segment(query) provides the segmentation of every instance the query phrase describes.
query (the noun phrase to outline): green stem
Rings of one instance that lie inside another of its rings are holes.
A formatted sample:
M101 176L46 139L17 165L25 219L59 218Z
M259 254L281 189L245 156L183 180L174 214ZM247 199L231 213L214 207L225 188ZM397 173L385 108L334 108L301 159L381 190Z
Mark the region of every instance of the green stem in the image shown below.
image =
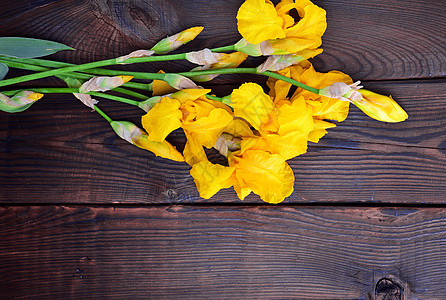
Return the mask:
M19 59L14 59L14 61L6 60L0 58L0 62L7 64L9 67L22 69L40 72L45 71L52 70L47 67L43 67L39 65L35 65L21 62L18 61ZM121 93L141 99L147 99L148 97L142 94L138 93L122 88L115 88L114 90ZM132 82L129 82L123 85L125 87L135 88L144 90L148 91L150 90L148 84ZM86 74L73 72L67 76L69 76L83 80L88 80L93 76ZM27 59L21 59L23 61L31 61L30 59L26 60ZM43 61L42 59L38 61ZM118 71L115 72L118 73ZM66 63L61 63L64 64Z
M294 85L311 92L317 94L319 94L319 89L311 87L295 80L279 74L270 71L266 71L264 72L259 74L275 78L289 83Z
M125 98L107 94L98 92L89 92L87 93L93 96L100 97L125 103L132 105L137 106L139 105L139 101L136 101Z
M114 87L113 91L128 95L142 100L145 100L149 98L148 96L141 94L140 93L129 90L119 87L115 88Z
M222 102L223 102L223 98L214 96L207 94L206 93L206 98L217 101Z
M110 59L99 61L78 65L73 65L69 66L67 63L63 63L63 68L60 62L55 62L51 61L51 67L55 67L59 69L45 71L38 73L32 74L4 80L0 82L0 86L12 85L18 83L47 77L65 73L81 71L104 66L113 65L119 65L116 58L112 58L114 59ZM179 54L175 54L155 56L132 58L125 60L125 64L137 63L162 61L179 60L186 59L186 53L181 53ZM230 51L234 50L235 45L226 46L212 49L210 50L215 52ZM43 61L45 60L39 60L35 62L39 64L44 64ZM146 79L158 79L156 78L143 78Z
M139 101L136 101L121 97L99 92L89 92L86 94L89 94L96 97L99 97L116 101L136 106L139 106ZM50 93L79 93L79 89L77 88L29 88L31 89L26 89L31 91L45 94L45 93L49 94ZM11 96L22 90L11 90L9 91L2 91L2 94L9 96Z
M114 121L100 109L99 108L97 105L94 105L94 107L95 111L96 111L110 123Z
M27 81L48 77L63 74L91 69L109 65L114 65L118 64L115 59L109 59L100 61L66 67L45 71L38 73L12 78L0 81L0 86L5 86ZM132 58L126 60L125 63L137 63L158 61L162 61L184 59L186 54L176 54L174 55L152 56L148 57ZM158 79L156 78L146 78L149 79Z
M235 44L232 45L226 46L210 49L213 52L224 52L235 51Z
M275 78L289 83L316 94L319 94L319 89L314 88L304 84L295 80L273 72L267 71L260 73L258 73L256 68L229 68L227 69L214 69L199 71L182 72L177 74L184 76L189 77L205 75L214 74L236 74L234 73L243 74L254 74L267 76Z

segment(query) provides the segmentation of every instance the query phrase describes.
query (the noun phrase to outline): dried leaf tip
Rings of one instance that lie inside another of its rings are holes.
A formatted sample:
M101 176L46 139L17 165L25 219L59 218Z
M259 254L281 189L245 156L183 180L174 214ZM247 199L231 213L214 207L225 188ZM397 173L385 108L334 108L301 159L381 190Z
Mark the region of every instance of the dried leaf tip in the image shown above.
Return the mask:
M136 50L127 55L119 57L116 60L117 63L124 64L127 59L134 58L144 57L148 57L154 54L155 52L152 50Z

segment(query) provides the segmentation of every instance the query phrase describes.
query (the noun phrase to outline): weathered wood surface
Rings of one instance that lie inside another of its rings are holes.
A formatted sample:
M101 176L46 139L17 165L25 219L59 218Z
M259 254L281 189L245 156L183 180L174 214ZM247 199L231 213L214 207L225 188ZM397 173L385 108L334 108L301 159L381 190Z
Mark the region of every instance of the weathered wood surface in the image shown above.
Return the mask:
M446 239L446 213L445 209L391 208L363 208L255 207L229 206L211 207L165 206L141 208L94 208L88 207L33 206L0 208L0 258L1 273L0 298L35 299L176 299L180 296L190 299L375 299L375 284L382 278L391 279L400 286L404 298L383 298L388 299L443 299L446 294L446 254L444 250Z
M446 122L446 34L444 22L445 1L393 0L345 1L326 0L314 2L327 10L328 28L323 40L324 53L313 60L318 71L338 69L363 82L368 89L391 95L409 112L409 120L398 125L375 122L353 107L349 117L316 145L311 145L307 154L290 161L296 177L295 192L280 206L259 205L262 201L253 195L241 203L232 190L223 190L210 200L200 199L186 165L158 158L117 138L106 122L70 96L46 96L26 112L10 115L0 112L0 299L7 299L176 299L180 297L188 299L446 299L445 280L446 172L445 168L446 136L444 129ZM207 30L182 50L228 45L239 39L234 17L242 0L187 1L137 0L49 0L31 1L0 2L0 36L21 36L49 39L67 44L77 49L53 55L53 59L78 63L119 56L137 49L150 47L161 38L192 26L203 25ZM138 122L141 111L119 104L103 101L100 106L114 118ZM252 78L240 75L220 77L212 83L218 95L226 95L238 83ZM127 67L134 70L169 71L188 70L192 65L179 61ZM176 131L169 140L181 149L185 137ZM58 86L60 81L49 79L34 84Z
M140 48L150 47L163 37L193 26L205 26L206 30L199 37L184 49L224 46L236 42L240 37L236 29L235 15L243 0L196 0L192 1L172 0L134 0L128 1L106 0L48 0L34 1L20 0L13 3L4 1L0 5L0 36L24 36L56 40L76 48L76 52L57 55L62 60L78 63L119 56ZM371 0L367 1L333 0L316 1L315 3L327 10L328 29L323 39L324 54L320 55L315 61L321 71L337 69L348 73L356 79L366 80L387 79L427 78L446 76L446 32L444 28L444 17L446 9L443 1L428 1L422 0L396 1ZM175 62L167 65L166 70L174 70L185 63ZM155 69L161 65L155 63Z
M30 110L20 114L6 115L0 121L0 151L4 153L0 159L0 170L2 175L0 201L11 203L31 202L36 203L103 203L109 201L116 203L137 203L228 202L239 202L232 189L221 191L209 201L199 198L187 165L158 158L119 139L105 121L72 97L49 96L47 100L36 103ZM382 123L370 119L353 106L349 118L334 128L317 144L311 144L307 153L290 161L296 176L295 191L285 202L294 203L325 201L349 202L436 203L444 203L446 199L446 170L445 165L446 143L445 127L446 123L446 97L445 82L441 80L411 82L389 82L367 83L371 89L390 92L410 114L409 120L399 124ZM103 107L115 120L130 120L138 124L142 111L119 104L111 103ZM179 131L170 139L180 150L184 145L184 135ZM253 196L244 201L260 203L260 198Z
M409 120L400 124L378 123L352 108L349 119L331 131L319 144L310 147L309 153L291 161L296 175L295 193L286 201L294 202L340 201L345 202L444 203L446 183L444 168L445 138L444 132L446 96L443 79L407 81L381 81L387 79L441 77L446 73L445 58L445 32L442 25L445 5L435 1L376 1L319 1L328 13L328 28L323 45L325 51L314 63L322 70L336 68L352 75L354 79L378 80L365 82L367 88L386 94L392 94L409 113ZM98 115L91 113L71 96L47 96L26 112L12 115L4 114L0 120L1 182L0 202L13 203L31 202L36 203L103 203L107 201L129 203L170 203L203 201L198 196L186 165L157 158L120 140ZM65 43L78 49L54 55L58 59L77 63L118 56L143 47L149 47L162 37L193 25L203 25L207 28L197 39L186 46L184 50L226 45L238 40L234 16L241 1L64 1L17 2L17 6L3 3L0 35L29 36L50 39ZM103 101L104 109L114 118L138 122L142 111ZM237 202L233 190L221 192L210 201ZM166 70L183 70L190 67L182 62L162 63ZM178 133L170 139L181 149L185 139ZM233 86L220 85L216 93L222 96L228 94ZM222 84L234 80L233 76L221 76L215 83ZM36 84L58 85L56 79ZM261 202L257 197L249 197L246 202ZM246 80L247 76L240 76L235 80ZM155 64L154 71L161 67Z

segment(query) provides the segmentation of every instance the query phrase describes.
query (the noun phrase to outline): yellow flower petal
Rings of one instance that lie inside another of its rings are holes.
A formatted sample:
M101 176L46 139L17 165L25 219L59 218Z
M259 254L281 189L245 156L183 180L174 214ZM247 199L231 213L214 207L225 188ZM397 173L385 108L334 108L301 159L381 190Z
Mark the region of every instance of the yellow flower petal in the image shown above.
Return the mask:
M259 129L262 123L267 122L270 114L274 107L272 102L269 96L264 93L262 88L260 85L253 83L244 83L239 88L234 90L231 95L231 105L234 109L234 114L239 117L241 117L248 121L254 128Z
M134 124L130 122L126 121L112 121L110 124L113 129L118 136L130 143L140 148L153 152L157 156L177 161L184 161L183 156L176 149L176 148L166 141L158 142L148 141L147 134Z
M345 120L349 111L349 102L344 101L315 94L311 92L301 89L297 89L295 93L292 97L293 100L297 97L302 96L306 99L307 103L312 106L313 116L319 119L324 119L335 120L340 122ZM353 82L349 76L339 71L332 71L325 73L316 72L311 64L307 61L303 61L299 65L290 67L291 74L291 78L315 88L322 88L330 85L336 82L343 82L347 84L352 84Z
M327 133L326 129L336 127L336 125L322 120L316 119L314 119L314 125L313 130L309 133L308 137L308 141L316 143L318 143L320 139L321 138Z
M186 162L191 166L200 162L208 160L202 144L199 143L194 137L194 136L185 132L186 137L187 139L183 153Z
M224 129L224 132L229 134L235 137L249 137L254 135L253 131L251 130L249 125L245 120L239 119L233 119L229 125Z
M292 193L294 184L294 175L291 168L280 155L272 154L259 150L249 150L244 152L242 156L237 156L233 155L229 157L229 165L235 167L237 183L233 185L239 195L246 196L246 192L251 190L262 198L262 200L271 203L279 203Z
M285 34L282 28L283 23L283 19L278 16L273 4L269 1L261 0L246 0L241 6L238 11L237 18L238 29L243 38L245 38L249 43L256 44L269 39L284 38Z
M195 26L197 27L192 27L181 32L176 40L177 41L183 43L183 44L189 42L194 39L195 39L196 36L201 33L204 28L205 27L199 26Z
M209 114L209 116L200 118L193 122L183 123L182 128L195 138L198 142L200 144L208 148L212 148L216 141L223 131L226 126L231 122L233 117L226 111L222 109L213 109Z
M178 48L188 42L194 39L205 27L192 27L181 32L168 37L163 39L153 46L150 50L155 52L157 54L164 54L174 50Z
M162 80L153 80L152 85L152 95L155 96L160 96L169 94L177 91L176 89L172 87L166 82ZM165 72L161 70L157 73L160 73L164 74Z
M288 49L289 53L294 53L303 49L300 45L305 45L305 48L316 48L321 45L321 38L325 31L327 26L326 19L326 11L307 0L300 0L293 4L291 1L283 1L277 6L278 14L280 15L289 13L291 9L295 8L301 18L299 21L292 26L285 29L286 38L296 43L293 47ZM277 47L276 46L273 42L273 47ZM281 49L287 49L286 47Z
M143 134L140 139L133 141L133 144L140 148L150 151L156 155L164 158L172 160L181 162L185 160L182 154L173 146L169 142L165 141L159 142L154 142L149 140L147 135Z
M193 166L190 172L191 176L193 177L201 197L207 199L211 198L214 195L221 189L231 187L233 180L232 176L234 172L235 168L233 167L228 167L216 164L213 164L208 161L203 161L193 165Z
M298 131L294 131L282 136L275 134L269 134L263 135L259 137L245 138L241 141L241 149L240 153L250 150L259 150L279 155L285 160L291 159L302 154L306 153L307 149L307 134L304 134Z
M144 128L148 133L148 138L150 141L161 142L166 138L169 133L181 126L182 113L179 109L181 105L179 101L165 97L160 100L147 114L142 117L142 124Z
M205 95L212 91L209 89L184 89L182 90L177 92L171 95L171 97L176 99L182 103L183 103L190 100L195 100Z
M275 78L269 77L267 81L267 85L270 89L269 95L274 98L274 103L278 100L282 100L287 99L289 91L292 85L292 84ZM287 68L277 72L275 72L281 75L285 76L289 78L291 77L291 73L290 68Z
M400 122L405 120L408 118L408 114L393 100L391 96L386 96L375 93L364 89L359 90L363 97L360 101L355 101L354 104L369 116L377 120L387 122Z
M277 109L279 110L278 117L279 129L278 134L283 135L295 131L299 131L305 135L309 133L313 128L313 124L312 111L311 106L307 106L304 97L299 97L291 103L288 101L284 101L278 102L278 106Z

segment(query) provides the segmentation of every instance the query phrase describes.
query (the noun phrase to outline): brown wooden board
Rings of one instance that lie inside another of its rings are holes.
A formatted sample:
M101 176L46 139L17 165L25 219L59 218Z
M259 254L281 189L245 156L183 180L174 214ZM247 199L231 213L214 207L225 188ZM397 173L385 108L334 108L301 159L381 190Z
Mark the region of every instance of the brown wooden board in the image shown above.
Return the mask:
M75 52L67 51L56 56L60 60L78 63L120 56L141 48L149 48L162 38L193 26L203 26L207 29L195 40L183 49L188 50L206 47L217 47L235 43L240 37L237 31L235 17L242 0L187 1L177 0L165 1L161 0L147 1L140 0L124 1L51 0L33 1L20 0L13 3L3 1L0 5L0 36L23 36L48 39L67 44L77 50ZM444 28L444 16L446 9L443 1L412 0L408 1L386 0L353 1L325 0L313 2L327 10L328 29L323 38L324 53L315 59L317 68L323 71L338 69L348 73L357 80L423 78L442 77L446 75L446 32ZM155 72L160 68L170 71L190 65L180 62L172 62L168 64L154 64Z
M0 258L0 295L2 299L102 299L106 298L127 299L210 299L443 299L446 294L445 280L446 210L437 208L355 208L277 207L265 206L243 207L226 206L212 207L164 206L141 208L122 207L108 208L43 206L5 207L0 209ZM378 298L387 290L390 295L391 281L403 298Z
M4 114L0 121L0 162L1 186L0 201L10 203L104 203L108 202L135 203L230 202L240 203L232 189L222 191L208 201L199 198L187 165L155 157L150 153L135 147L118 138L104 119L91 111L71 96L47 96L35 104L28 111L18 114ZM341 202L444 203L446 187L445 151L446 99L445 82L441 80L410 82L366 82L367 87L385 94L392 94L409 113L409 119L403 123L395 124L379 122L371 119L353 106L347 120L332 129L318 144L310 144L308 153L289 161L295 172L295 193L285 201L292 203L302 203L332 201ZM138 123L143 111L120 104L103 101L100 106L116 120L128 120ZM182 133L178 130L168 139L181 150L185 141ZM254 196L246 198L246 202L261 203L260 199Z

